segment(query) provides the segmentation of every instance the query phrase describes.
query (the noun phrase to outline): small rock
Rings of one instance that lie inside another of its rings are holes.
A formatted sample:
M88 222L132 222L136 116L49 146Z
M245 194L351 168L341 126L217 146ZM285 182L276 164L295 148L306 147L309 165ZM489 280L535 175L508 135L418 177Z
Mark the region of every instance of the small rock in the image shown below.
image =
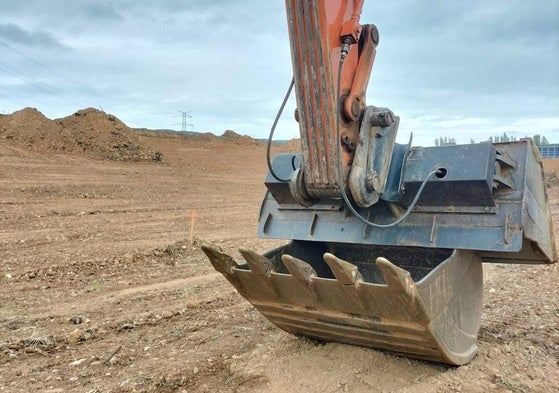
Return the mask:
M195 375L199 373L199 369L198 367L194 367L193 370L193 372Z
M81 324L84 320L85 319L81 316L77 316L70 319L72 320L70 320L72 323L78 325L76 324Z
M82 359L79 359L70 363L70 366L76 366L81 365L86 359L84 358L80 358Z
M77 328L69 334L68 338L68 342L71 344L76 344L81 341L84 340L84 331L81 329Z
M347 383L343 382L339 382L341 383L338 383L338 390L340 391L347 392L349 391L349 387Z
M6 274L5 273L5 277L8 279L12 279L12 274L8 274L10 273Z

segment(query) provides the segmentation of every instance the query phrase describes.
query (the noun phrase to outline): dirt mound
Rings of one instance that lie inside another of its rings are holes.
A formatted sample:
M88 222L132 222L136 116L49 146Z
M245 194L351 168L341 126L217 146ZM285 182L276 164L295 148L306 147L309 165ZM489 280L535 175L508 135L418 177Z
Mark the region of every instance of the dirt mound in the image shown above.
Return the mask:
M234 143L240 145L256 145L261 143L257 140L249 136L245 135L241 135L231 130L226 130L221 137L225 140L225 141Z
M162 157L160 153L151 151L148 147L143 146L135 132L114 116L92 108L88 108L79 111L70 116L58 120L63 127L71 132L79 149L85 152L91 152L98 156L110 159L124 161L161 161Z
M47 118L41 112L34 108L26 108L9 115L0 117L0 139L9 140L32 147L36 149L70 150L72 143L72 137L67 130L63 129L62 125L58 122Z
M135 132L115 117L98 110L91 108L81 110L70 116L60 119L50 120L35 108L26 108L10 115L0 117L0 140L12 141L37 151L61 151L73 153L80 153L106 159L126 161L162 161L162 154L157 152L142 144Z
M206 147L211 145L204 143L206 142L222 144L222 143L239 145L244 146L259 145L263 145L263 142L246 135L241 135L232 130L226 130L222 135L218 136L211 132L183 132L171 130L152 130L144 128L133 129L138 132L140 136L145 136L157 138L163 136L167 138L175 138L203 142L202 146Z
M284 143L278 144L280 143L276 144L276 146L277 150L281 152L300 152L301 150L301 140L298 138L294 139L292 139Z
M210 132L205 132L203 133L194 133L187 135L187 138L196 139L202 141L215 141L219 139L219 137L214 134Z

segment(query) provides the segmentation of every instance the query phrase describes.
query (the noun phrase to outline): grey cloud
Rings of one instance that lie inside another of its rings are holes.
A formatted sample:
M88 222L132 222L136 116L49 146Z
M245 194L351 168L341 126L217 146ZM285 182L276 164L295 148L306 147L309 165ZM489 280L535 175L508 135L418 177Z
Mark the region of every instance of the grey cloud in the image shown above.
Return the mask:
M393 2L368 2L363 22L375 22L380 29L381 41L369 92L376 105L385 103L411 119L432 114L440 114L444 119L464 115L478 120L478 126L462 125L460 130L470 127L484 133L482 126L494 131L500 123L506 132L508 124L526 116L558 118L559 65L559 2L546 0L533 2L513 1L504 2L493 0L465 2L434 1L409 1ZM455 123L444 121L412 122L413 125L421 127L428 132L440 132L443 126L451 127ZM494 119L485 125L478 119ZM535 121L533 127L540 127Z
M505 2L498 0L455 1L437 0L429 1L402 0L391 2L378 2L370 1L365 4L363 21L367 23L374 23L381 27L381 40L383 31L393 37L428 36L434 35L438 38L460 38L469 43L475 44L486 40L502 42L523 41L533 44L540 40L557 42L558 32L556 28L559 22L559 2L552 0L526 1L522 0L509 0Z
M123 20L123 16L115 7L113 1L109 4L104 4L100 2L83 2L82 4L78 3L81 10L82 16L100 20L98 19L105 20L119 21Z
M519 43L524 46L549 46L557 48L559 44L559 32L556 27L559 23L559 1L544 1L537 3L522 1L509 2L505 8L502 3L492 1L487 4L487 13L480 10L465 15L463 26L463 31L471 27L470 31L472 38L502 43Z
M50 33L45 31L30 31L16 24L10 23L4 24L0 23L0 40L10 43L13 43L30 47L46 47L62 49L68 47L58 40Z

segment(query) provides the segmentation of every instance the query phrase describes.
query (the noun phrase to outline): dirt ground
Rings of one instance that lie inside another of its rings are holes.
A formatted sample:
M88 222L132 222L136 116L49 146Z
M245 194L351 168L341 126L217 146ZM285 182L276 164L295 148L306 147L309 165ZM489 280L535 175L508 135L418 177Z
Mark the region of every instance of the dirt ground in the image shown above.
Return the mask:
M50 151L40 153L0 140L0 392L314 392L559 392L559 266L485 265L485 301L477 356L470 364L458 368L412 360L368 349L296 338L275 328L238 295L225 279L213 270L198 247L200 239L217 243L232 253L240 245L262 252L282 242L259 241L255 235L265 172L265 146L255 144L248 145L143 134L143 141L164 155L164 163L108 161ZM555 225L559 229L559 185L549 189ZM191 213L195 211L194 244L190 244Z

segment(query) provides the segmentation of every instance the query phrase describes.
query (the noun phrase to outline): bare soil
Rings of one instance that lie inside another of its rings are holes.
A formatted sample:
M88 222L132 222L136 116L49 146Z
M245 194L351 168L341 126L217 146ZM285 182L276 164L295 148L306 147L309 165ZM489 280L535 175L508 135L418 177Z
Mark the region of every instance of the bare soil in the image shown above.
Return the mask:
M237 246L251 247L260 253L280 243L256 239L257 216L264 190L265 146L257 143L235 143L211 138L200 140L144 132L138 141L162 153L164 163L110 161L77 154L64 154L52 149L31 149L6 139L0 141L0 392L322 392L559 392L559 270L557 266L485 265L485 303L479 339L479 354L470 364L458 368L408 359L369 349L297 338L280 331L260 315L212 268L198 247L201 240L215 242L234 254ZM559 229L559 186L553 184L549 191L555 227ZM192 216L194 220L194 243L190 243Z
M139 135L114 116L92 108L82 109L69 116L60 119L50 120L35 108L25 108L8 115L0 117L0 141L4 140L36 152L55 151L113 160L124 161L162 161L161 152L154 151L148 146L140 142Z

